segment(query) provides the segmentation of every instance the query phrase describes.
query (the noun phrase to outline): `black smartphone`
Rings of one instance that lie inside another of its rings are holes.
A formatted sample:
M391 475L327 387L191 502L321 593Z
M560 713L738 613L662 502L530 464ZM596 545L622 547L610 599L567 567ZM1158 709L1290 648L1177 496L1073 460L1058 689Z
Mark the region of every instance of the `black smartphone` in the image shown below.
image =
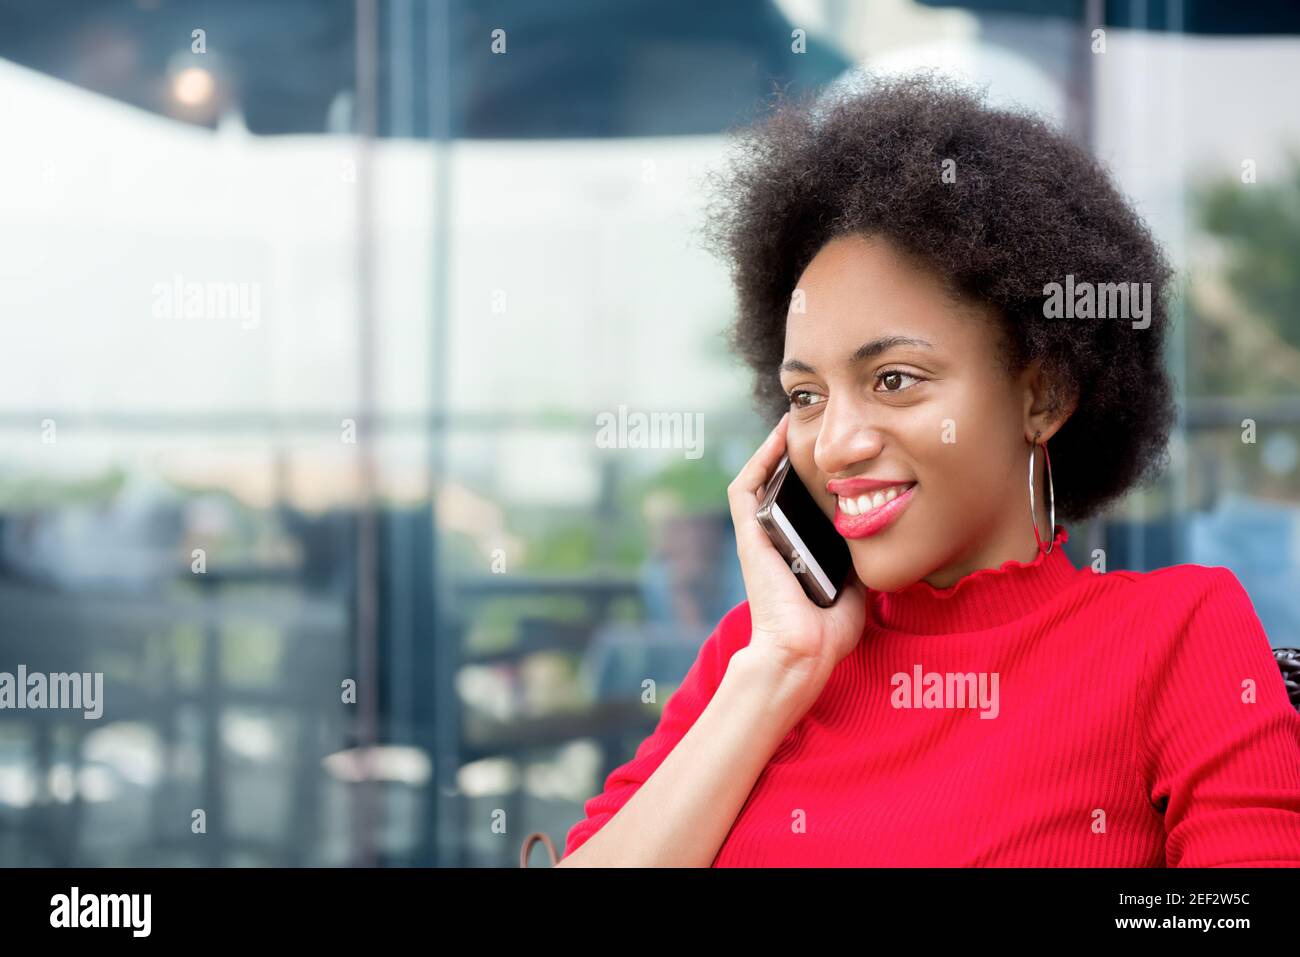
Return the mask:
M791 465L787 454L783 456L767 485L757 518L779 552L793 571L811 600L821 607L830 607L841 592L852 563L848 546L831 521L819 508Z

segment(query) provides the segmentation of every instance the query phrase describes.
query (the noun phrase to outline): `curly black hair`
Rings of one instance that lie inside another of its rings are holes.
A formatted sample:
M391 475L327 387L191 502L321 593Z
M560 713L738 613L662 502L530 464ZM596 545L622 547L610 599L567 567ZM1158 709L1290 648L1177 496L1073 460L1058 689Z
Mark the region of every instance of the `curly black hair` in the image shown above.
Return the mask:
M738 298L738 314L725 337L754 373L753 399L763 419L773 422L789 407L776 371L783 358L786 316L796 281L826 242L843 234L879 235L925 264L957 298L991 306L1004 334L1006 370L1015 373L1038 357L1054 384L1055 402L1077 399L1077 406L1050 442L1057 512L1069 521L1089 518L1134 486L1155 480L1168 464L1167 440L1177 414L1163 356L1171 269L1144 222L1112 183L1108 173L1086 150L1038 115L1018 107L994 108L986 103L986 92L925 71L885 80L860 74L830 89L791 97L774 90L770 115L731 131L737 148L729 163L705 176L711 189L703 230L706 247L728 262ZM1050 318L1044 313L1045 286L1068 276L1092 283L1151 283L1149 326L1135 329L1127 318ZM940 174L955 162L955 183Z

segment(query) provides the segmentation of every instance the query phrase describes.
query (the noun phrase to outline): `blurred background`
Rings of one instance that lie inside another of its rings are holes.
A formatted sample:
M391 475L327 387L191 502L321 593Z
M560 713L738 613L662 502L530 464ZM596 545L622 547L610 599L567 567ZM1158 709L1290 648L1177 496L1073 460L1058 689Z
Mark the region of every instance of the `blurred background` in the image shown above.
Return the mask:
M1180 274L1169 353L1182 413L1165 480L1070 534L1076 564L1105 547L1108 567L1143 570L1183 561L1230 567L1245 584L1274 646L1300 646L1300 294L1300 11L1290 3L842 0L451 2L443 0L0 0L0 547L0 671L104 673L103 717L87 721L79 711L0 711L0 865L259 865L515 866L523 836L542 829L559 845L609 771L630 758L719 618L743 598L724 488L768 429L749 408L747 375L721 344L733 305L726 269L699 244L704 173L725 157L726 129L755 119L772 87L823 87L861 66L884 74L934 66L987 85L992 99L1044 111L1102 158L1162 240ZM639 441L636 421L657 413L685 429L675 442Z

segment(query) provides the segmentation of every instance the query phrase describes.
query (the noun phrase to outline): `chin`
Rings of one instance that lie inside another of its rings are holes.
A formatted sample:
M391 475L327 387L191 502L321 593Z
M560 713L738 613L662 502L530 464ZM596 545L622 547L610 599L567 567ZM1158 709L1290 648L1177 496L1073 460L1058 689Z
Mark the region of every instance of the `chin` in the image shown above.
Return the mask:
M881 592L895 591L918 580L919 575L909 575L906 571L895 568L891 569L886 564L879 561L873 561L868 564L855 562L854 569L859 580L870 590Z

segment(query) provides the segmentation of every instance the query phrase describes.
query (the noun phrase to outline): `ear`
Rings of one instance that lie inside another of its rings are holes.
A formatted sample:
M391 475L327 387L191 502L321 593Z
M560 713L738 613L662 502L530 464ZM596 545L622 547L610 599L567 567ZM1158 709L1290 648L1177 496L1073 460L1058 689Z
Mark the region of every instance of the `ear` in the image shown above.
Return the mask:
M1023 396L1023 416L1026 441L1045 443L1055 434L1068 419L1078 405L1078 394L1046 371L1040 359L1035 358L1021 374L1019 380Z

